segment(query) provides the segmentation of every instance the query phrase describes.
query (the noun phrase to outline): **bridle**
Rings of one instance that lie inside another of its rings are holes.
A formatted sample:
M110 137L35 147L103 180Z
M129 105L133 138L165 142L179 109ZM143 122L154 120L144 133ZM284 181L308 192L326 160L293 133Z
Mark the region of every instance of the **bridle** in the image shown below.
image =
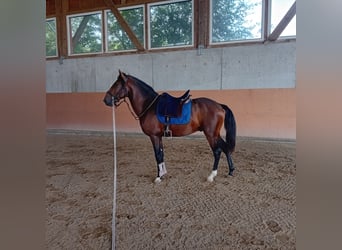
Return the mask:
M156 96L148 106L138 115L136 115L132 109L129 104L126 100L126 97L128 97L128 91L126 87L124 85L127 83L128 79L128 75L126 80L122 79L123 81L122 83L121 81L122 87L115 96L111 94L109 90L106 93L110 95L112 98L113 102L116 107L120 106L123 102L125 102L130 112L134 118L135 120L139 120L152 106L156 101L160 95L156 95ZM121 95L123 90L124 91L125 91L124 95ZM116 103L115 100L118 100Z
M106 94L110 95L112 98L113 103L116 107L120 106L121 103L126 101L125 100L125 98L128 97L128 91L126 87L124 85L126 84L127 80L123 82L121 82L121 84L122 86L116 95L113 95L110 91L109 89L106 93ZM122 96L122 93L124 90L125 92ZM124 99L123 101L119 101L123 99Z

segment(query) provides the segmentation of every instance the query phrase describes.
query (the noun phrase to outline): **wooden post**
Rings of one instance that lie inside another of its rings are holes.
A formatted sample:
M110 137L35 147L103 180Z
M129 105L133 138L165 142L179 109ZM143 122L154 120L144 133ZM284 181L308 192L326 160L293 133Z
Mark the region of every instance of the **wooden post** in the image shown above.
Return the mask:
M59 57L67 58L68 55L67 32L66 14L68 9L68 1L66 0L55 0L56 19L57 29L57 36L58 40L57 41L58 49L58 53Z

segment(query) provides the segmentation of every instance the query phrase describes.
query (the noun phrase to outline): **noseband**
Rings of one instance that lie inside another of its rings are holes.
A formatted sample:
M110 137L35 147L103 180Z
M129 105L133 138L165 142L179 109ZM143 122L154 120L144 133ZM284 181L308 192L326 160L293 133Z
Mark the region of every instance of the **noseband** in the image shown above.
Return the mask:
M112 97L114 104L114 105L118 107L123 102L125 102L125 98L128 97L128 91L125 85L128 79L125 81L121 82L122 87L120 89L116 95L114 95L108 90L106 93ZM122 96L122 94L123 90L124 92ZM123 101L120 101L121 100Z

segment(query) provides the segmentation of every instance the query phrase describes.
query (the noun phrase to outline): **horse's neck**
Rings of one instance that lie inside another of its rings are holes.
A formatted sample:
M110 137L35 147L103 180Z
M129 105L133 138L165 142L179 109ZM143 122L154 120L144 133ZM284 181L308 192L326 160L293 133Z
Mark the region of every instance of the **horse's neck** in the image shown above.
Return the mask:
M153 91L151 92L147 92L142 89L136 82L130 84L129 88L130 88L129 92L129 96L128 96L133 109L136 114L139 115L143 112L144 112L146 108L153 100L158 94L157 93Z

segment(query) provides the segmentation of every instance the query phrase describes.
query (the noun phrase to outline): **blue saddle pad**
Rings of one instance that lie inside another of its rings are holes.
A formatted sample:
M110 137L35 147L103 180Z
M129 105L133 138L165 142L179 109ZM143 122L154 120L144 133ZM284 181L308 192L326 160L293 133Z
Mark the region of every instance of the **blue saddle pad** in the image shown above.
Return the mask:
M180 117L169 117L169 122L167 123L166 120L165 116L161 115L158 111L159 109L158 107L159 103L157 104L156 113L158 119L160 123L165 124L175 124L181 125L182 124L186 124L190 122L191 114L192 100L187 101L189 102L183 104L182 109L182 113Z

